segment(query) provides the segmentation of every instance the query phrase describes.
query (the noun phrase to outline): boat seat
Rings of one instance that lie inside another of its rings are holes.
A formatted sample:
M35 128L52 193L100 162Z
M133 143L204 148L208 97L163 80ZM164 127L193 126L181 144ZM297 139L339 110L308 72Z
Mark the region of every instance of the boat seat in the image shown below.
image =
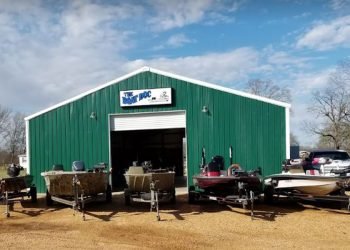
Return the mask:
M144 174L144 171L142 166L130 166L128 172L126 173L131 174Z
M296 168L291 168L289 169L289 173L293 174L304 173L304 171L302 167L296 167L298 168L294 167Z
M308 175L319 176L320 174L319 170L306 170L306 175Z

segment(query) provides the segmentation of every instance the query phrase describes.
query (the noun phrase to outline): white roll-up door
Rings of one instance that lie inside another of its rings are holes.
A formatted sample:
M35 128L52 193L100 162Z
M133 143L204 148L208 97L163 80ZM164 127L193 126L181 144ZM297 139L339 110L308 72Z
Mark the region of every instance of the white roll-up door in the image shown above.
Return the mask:
M110 123L110 127L111 131L120 131L143 130L163 129L182 128L186 128L186 118L185 111L175 111L173 112L165 112L145 113L125 114L111 115Z

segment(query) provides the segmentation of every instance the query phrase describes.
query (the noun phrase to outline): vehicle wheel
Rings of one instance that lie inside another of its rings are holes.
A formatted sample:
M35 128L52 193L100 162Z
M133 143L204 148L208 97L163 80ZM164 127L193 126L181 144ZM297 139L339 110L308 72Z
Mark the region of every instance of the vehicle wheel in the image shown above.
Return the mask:
M128 206L130 206L131 202L130 203L131 200L130 193L128 189L125 189L124 192L125 205Z
M53 205L53 201L51 197L51 195L47 189L46 194L46 205L49 206Z
M30 187L30 191L28 192L30 192L31 200L32 203L36 203L37 201L37 190L35 186L31 186L33 187Z
M108 184L106 190L106 202L108 203L112 202L112 190L111 185Z
M176 204L176 193L175 189L172 191L170 203L172 204Z
M267 204L271 204L269 205L273 204L274 200L274 190L273 186L267 185L266 187L265 185L264 192L264 202Z
M188 203L191 204L195 204L198 200L197 194L195 192L195 188L194 186L190 186L189 188L188 197Z

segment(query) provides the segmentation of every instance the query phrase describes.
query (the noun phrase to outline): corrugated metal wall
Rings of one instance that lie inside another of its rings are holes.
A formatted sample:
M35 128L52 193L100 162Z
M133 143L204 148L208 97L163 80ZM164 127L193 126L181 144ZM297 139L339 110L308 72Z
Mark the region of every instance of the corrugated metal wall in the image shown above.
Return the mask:
M68 171L73 160L84 160L87 166L92 166L99 162L109 162L109 147L108 114L173 110L186 110L188 150L188 171L190 182L192 175L198 172L201 159L201 149L203 145L206 149L207 160L214 155L224 155L227 164L229 160L229 146L232 145L234 162L238 163L245 168L250 169L259 166L263 168L263 175L279 172L281 163L286 154L285 117L285 108L255 100L211 89L153 73L149 72L143 72L121 82L98 91L66 105L31 119L29 125L30 164L32 173L39 192L45 192L44 182L40 173L51 168L54 163L62 163ZM154 88L162 87L171 87L173 91L173 104L169 106L154 106L129 108L121 108L119 104L119 91L124 90ZM210 110L207 114L200 111L204 105ZM96 112L96 119L90 119L91 112Z

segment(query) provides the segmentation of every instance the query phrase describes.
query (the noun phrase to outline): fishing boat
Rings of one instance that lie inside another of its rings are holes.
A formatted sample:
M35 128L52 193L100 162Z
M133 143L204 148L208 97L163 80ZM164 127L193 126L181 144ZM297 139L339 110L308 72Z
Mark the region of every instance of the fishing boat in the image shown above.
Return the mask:
M260 177L261 172L260 168L254 171L246 171L241 168L239 164L232 164L232 148L230 147L230 165L226 171L225 169L223 156L214 156L208 164L205 164L205 151L203 147L202 152L202 166L199 174L192 176L194 185L189 187L189 193L188 198L189 203L196 203L202 200L209 200L216 201L220 204L241 205L245 208L250 205L252 219L254 215L254 200L258 200L259 196L262 192L262 185Z
M277 192L285 191L311 195L315 196L319 196L328 195L336 192L344 188L347 184L349 182L350 176L347 176L347 170L332 171L331 173L324 174L318 169L309 169L305 171L303 165L302 161L296 160L286 160L283 165L282 173L278 174L271 175L266 177L264 181L265 185L269 189L273 188ZM323 160L325 162L327 161L324 159L318 159L318 163L322 164Z
M58 164L53 166L53 170L51 171L42 172L41 175L44 178L47 189L46 196L46 201L47 205L52 205L53 201L71 206L73 207L74 213L79 210L82 211L83 218L85 221L85 212L84 207L86 203L98 200L103 200L109 203L112 199L112 191L109 182L109 173L106 169L106 163L101 163L94 166L93 169L86 171L84 162L80 161L74 161L72 164L72 171L63 171L63 166Z
M31 202L35 203L37 200L37 190L34 184L32 184L33 179L33 175L26 175L20 176L20 171L23 170L23 167L14 164L10 164L7 168L7 173L8 177L0 178L0 200L4 203L6 208L5 213L8 218L10 215L9 205L15 202L19 202L23 201L25 197L31 198Z
M234 164L229 167L226 172L220 170L221 163L218 164L218 158L214 158L208 165L203 168L200 174L193 176L193 181L195 186L200 189L204 190L209 193L222 194L229 194L236 193L243 185L250 190L257 191L261 189L261 181L258 175L258 171L253 171L249 172L242 170L238 164Z
M157 216L157 220L160 221L159 206L159 202L167 202L174 203L176 202L175 183L175 172L170 170L164 169L152 169L152 167L138 166L130 166L128 170L124 175L126 180L127 186L124 190L125 205L130 205L131 201L136 202L150 203L151 211L155 209Z

